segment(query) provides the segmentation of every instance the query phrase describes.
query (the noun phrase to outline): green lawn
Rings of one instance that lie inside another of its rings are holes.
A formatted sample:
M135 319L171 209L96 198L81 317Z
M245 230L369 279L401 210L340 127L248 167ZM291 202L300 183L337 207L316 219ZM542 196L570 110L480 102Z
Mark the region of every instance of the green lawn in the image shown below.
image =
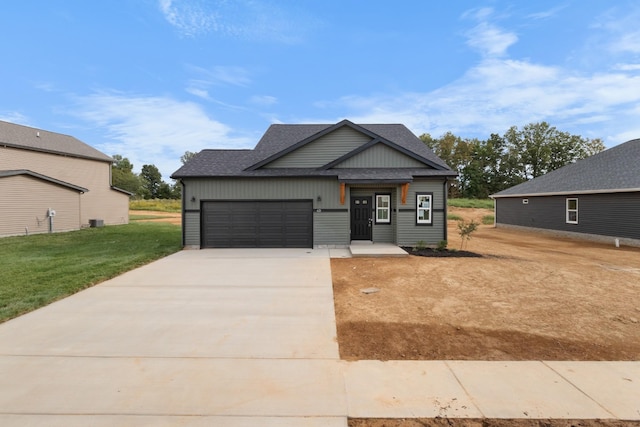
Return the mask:
M127 225L90 228L72 232L1 238L0 246L0 322L4 321L40 307L127 271L180 250L181 246L181 227L163 223L133 223Z
M455 198L451 198L447 200L448 206L463 208L481 208L494 210L493 199L475 199Z

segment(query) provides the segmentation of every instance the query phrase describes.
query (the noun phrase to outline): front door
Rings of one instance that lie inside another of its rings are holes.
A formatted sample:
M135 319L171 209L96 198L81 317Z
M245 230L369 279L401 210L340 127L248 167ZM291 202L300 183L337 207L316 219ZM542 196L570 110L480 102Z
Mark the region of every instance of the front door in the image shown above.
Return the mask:
M372 197L351 197L351 240L372 240Z

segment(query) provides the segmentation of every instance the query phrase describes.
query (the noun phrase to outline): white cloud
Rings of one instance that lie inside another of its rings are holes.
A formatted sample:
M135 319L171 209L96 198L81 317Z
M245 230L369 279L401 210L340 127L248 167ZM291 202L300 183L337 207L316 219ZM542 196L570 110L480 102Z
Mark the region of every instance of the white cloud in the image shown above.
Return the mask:
M109 155L120 154L130 159L138 171L143 164L154 164L159 168L165 180L169 180L169 175L180 167L180 157L186 150L196 152L206 148L247 148L256 141L235 135L231 128L207 116L202 107L192 102L185 102L166 97L148 97L112 92L104 92L78 98L78 109L75 114L103 131L108 142L97 144L97 148Z
M276 97L264 95L262 96L255 95L257 96L252 96L249 101L252 104L259 106L270 106L274 105L278 103L278 101Z
M218 30L218 22L214 13L206 11L201 4L194 2L183 2L171 0L159 0L159 7L165 18L168 22L179 30L183 34L187 36L194 36L214 30Z
M514 33L506 32L499 28L486 22L482 22L466 33L468 38L467 44L471 47L479 51L484 56L494 57L506 55L507 48L517 42L518 38Z
M271 1L235 0L158 0L158 6L165 19L183 35L189 37L204 35L210 33L215 33L230 37L255 41L273 41L285 43L298 43L305 32L316 26L313 20L302 15L294 16Z
M462 136L487 138L490 133L502 133L514 125L519 126L544 120L560 128L590 137L617 137L608 133L608 129L630 126L637 129L632 107L640 102L640 75L616 74L590 75L575 75L566 70L510 60L502 61L493 60L480 63L460 79L447 86L428 93L406 93L398 97L378 98L350 97L341 100L356 115L355 120L363 122L403 122L416 132L428 132L435 136L451 131Z
M13 111L6 112L0 112L0 120L7 122L29 126L30 122L28 118L23 114L19 112Z
M210 92L211 88L215 86L232 86L245 87L249 86L252 82L248 71L244 67L230 66L216 66L209 68L205 68L192 65L188 65L187 68L195 77L189 80L185 89L187 92L197 97L210 101L214 100Z
M543 11L534 13L533 13L527 16L531 19L540 20L547 19L555 17L559 12L567 7L566 3L565 5L560 5L548 10Z
M427 132L437 137L448 131L464 137L486 138L492 133L502 134L511 126L522 126L533 122L546 121L560 129L591 138L602 137L609 146L640 136L640 125L637 120L640 107L640 69L637 58L626 56L612 68L597 71L579 70L562 65L549 65L533 62L527 59L506 57L507 48L518 39L510 31L501 29L489 22L483 21L467 33L469 45L481 51L484 56L461 77L445 86L428 92L410 92L390 95L346 96L338 100L348 117L357 122L396 122L403 123L418 134ZM485 20L494 16L491 8L469 11L464 17ZM628 40L617 33L609 36L608 41ZM314 104L319 108L335 106L325 101Z

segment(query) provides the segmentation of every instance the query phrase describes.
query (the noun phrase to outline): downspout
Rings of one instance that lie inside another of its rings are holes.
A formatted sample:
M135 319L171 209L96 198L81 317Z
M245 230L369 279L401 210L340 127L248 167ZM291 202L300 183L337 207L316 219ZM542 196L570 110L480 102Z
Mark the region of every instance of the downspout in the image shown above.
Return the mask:
M448 239L448 187L448 179L449 178L445 177L443 187L444 210L444 238L443 240L447 241Z
M184 248L186 243L185 228L186 207L185 196L185 192L186 188L183 180L181 178L180 180L181 188L181 192L182 216L181 214L182 235L181 240L182 238L182 247Z

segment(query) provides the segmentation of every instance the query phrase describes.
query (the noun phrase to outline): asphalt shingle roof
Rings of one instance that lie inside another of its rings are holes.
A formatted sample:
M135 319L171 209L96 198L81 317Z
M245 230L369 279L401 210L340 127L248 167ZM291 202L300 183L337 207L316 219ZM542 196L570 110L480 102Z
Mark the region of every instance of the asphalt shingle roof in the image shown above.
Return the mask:
M561 194L580 194L602 192L640 191L640 139L634 139L572 164L567 165L561 168L492 195L497 198L509 197Z
M271 125L253 150L204 150L197 154L186 164L172 174L172 178L191 177L220 177L333 176L346 180L405 180L412 176L455 176L456 174L419 139L402 124L373 124L357 125L347 121L336 124L295 124L291 125L277 124ZM344 125L359 128L407 151L431 164L435 169L413 169L400 172L396 169L383 170L379 169L366 170L360 169L339 169L322 170L313 168L263 169L252 167L291 150L299 144L314 140L317 135Z
M9 147L56 154L109 162L114 160L105 154L81 141L71 136L48 131L2 121L0 121L0 145Z

